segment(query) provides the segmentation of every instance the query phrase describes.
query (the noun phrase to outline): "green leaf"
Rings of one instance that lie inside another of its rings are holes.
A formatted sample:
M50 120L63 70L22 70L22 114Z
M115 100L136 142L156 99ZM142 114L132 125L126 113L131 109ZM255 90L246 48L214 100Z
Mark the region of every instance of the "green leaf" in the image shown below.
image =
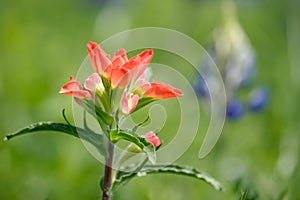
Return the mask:
M118 142L120 140L125 140L135 144L136 145L143 151L147 154L149 161L154 164L156 159L155 147L143 137L138 136L127 132L115 130L111 130L109 136L110 134L110 140L114 143Z
M101 109L97 107L95 108L97 116L102 120L105 124L110 125L113 123L114 119L112 116L105 112Z
M122 131L119 131L115 129L110 131L110 140L114 143L122 139L133 143L135 144L142 149L146 146L152 144L145 139L145 138L130 134L130 133Z
M138 172L130 172L118 171L116 175L116 178L113 185L113 188L117 188L118 186L124 182L129 180L137 176L140 177L145 176L150 174L161 173L169 173L188 176L194 178L201 180L212 186L212 187L218 191L222 191L223 190L222 186L217 180L213 178L209 175L198 171L196 169L174 165L163 166L159 165L154 165L150 166L145 166Z
M152 102L156 100L157 100L157 99L150 97L142 97L138 102L138 103L136 107L132 113L135 112L140 109Z
M19 130L16 132L12 134L7 135L4 139L4 140L8 140L10 139L18 136L27 134L40 131L53 131L65 133L84 140L96 147L103 156L106 156L106 150L104 149L103 140L103 136L92 131L73 126L69 124L60 123L52 122L37 122ZM78 132L80 132L80 137L78 133Z

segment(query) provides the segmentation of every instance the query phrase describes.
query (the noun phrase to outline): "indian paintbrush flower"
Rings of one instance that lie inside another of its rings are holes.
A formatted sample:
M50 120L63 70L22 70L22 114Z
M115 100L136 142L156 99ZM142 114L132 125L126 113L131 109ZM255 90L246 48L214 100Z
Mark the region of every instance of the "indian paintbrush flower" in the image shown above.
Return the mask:
M119 126L119 114L128 115L137 110L156 100L163 99L181 97L184 92L167 84L159 82L154 82L150 83L146 78L145 71L152 59L153 55L153 50L145 50L139 54L128 59L125 49L118 49L111 58L96 42L88 42L87 49L91 64L95 72L86 79L83 86L72 77L70 82L66 84L61 88L60 93L72 96L79 104L90 112L95 108L95 114L93 114L97 119L103 131L110 139L107 149L108 153L106 157L106 165L104 177L103 192L103 199L109 199L109 192L112 182L112 168L111 168L114 152L114 148L113 144L122 138L133 143L128 146L138 146L142 151L147 152L148 158L151 163L155 163L155 155L153 158L153 153L150 153L151 149L155 151L157 147L161 145L160 139L152 132L147 133L144 138L140 136L136 135L135 131L124 132ZM122 92L122 96L120 102L116 97L116 92Z
M88 53L94 72L86 78L83 84L79 83L75 77L71 76L70 81L62 86L59 93L73 97L76 103L77 103L97 120L102 130L100 134L89 128L84 114L84 128L71 125L67 119L63 110L63 116L67 123L43 122L39 122L26 127L14 134L6 136L5 139L7 140L15 136L42 130L58 131L80 138L89 143L98 150L105 160L105 166L103 178L101 180L102 200L110 200L116 188L129 178L137 175L144 170L151 169L152 166L146 165L148 161L155 165L156 157L156 152L161 145L161 141L157 135L151 131L144 135L138 135L137 129L148 121L149 116L142 122L131 128L123 127L122 122L127 116L150 103L154 101L162 99L175 98L183 96L183 92L179 89L173 87L165 83L159 82L149 82L146 70L153 57L153 50L145 50L139 54L128 59L125 49L118 49L112 57L108 54L95 42L88 42L87 47ZM165 166L157 165L152 169L158 170L152 172L171 172L183 175L191 176L205 181L220 191L222 186L215 180L207 175L202 174L198 171L176 165L168 165L166 170ZM129 150L118 154L118 150L114 147L120 140L124 140L129 143L126 149ZM126 162L135 153L143 153L144 153L138 162L128 166ZM123 174L123 169L127 169Z
M156 100L163 99L180 97L183 95L182 91L167 84L159 82L150 83L145 78L144 72L151 61L153 56L153 50L145 50L139 54L132 57L133 58L128 59L125 49L120 49L116 51L111 59L109 54L102 50L98 44L94 42L89 42L87 45L88 54L90 59L90 62L95 72L86 79L83 87L73 76L70 82L66 84L61 88L60 93L72 96L76 98L81 98L90 100L98 97L106 109L102 108L102 110L110 110L109 105L111 91L112 93L115 88L124 88L122 98L120 103L121 109L124 114L129 114L133 112L138 105L141 99L147 99L149 103ZM147 104L144 104L138 108L140 108ZM103 94L106 97L102 97ZM118 102L112 102L114 104Z

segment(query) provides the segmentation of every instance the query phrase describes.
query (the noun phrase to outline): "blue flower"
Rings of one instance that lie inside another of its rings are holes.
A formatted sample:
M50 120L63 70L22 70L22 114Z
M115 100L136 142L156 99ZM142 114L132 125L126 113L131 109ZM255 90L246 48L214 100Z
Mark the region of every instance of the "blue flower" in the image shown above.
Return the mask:
M194 82L193 86L194 90L199 97L203 97L204 98L209 96L209 92L206 84L203 78L201 77L203 76L201 76L197 77L194 81Z
M241 117L244 113L244 108L243 104L240 100L235 98L231 98L227 103L227 107L226 114L227 117L233 119L237 119Z
M269 90L265 87L261 87L256 89L250 94L249 103L249 109L253 111L259 111L265 108L267 105L269 101L269 95L270 97Z

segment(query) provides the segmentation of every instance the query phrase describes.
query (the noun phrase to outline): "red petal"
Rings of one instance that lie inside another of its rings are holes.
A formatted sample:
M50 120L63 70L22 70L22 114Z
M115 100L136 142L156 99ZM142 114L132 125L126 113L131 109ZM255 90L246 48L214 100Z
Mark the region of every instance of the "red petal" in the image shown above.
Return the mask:
M122 66L126 61L121 57L123 56L118 56L114 58L111 64L112 65L110 65L105 69L110 68L114 68Z
M104 50L103 51L100 47L96 42L90 42L87 44L87 48L90 59L90 61L96 73L102 73L109 64L111 64L110 57L109 53L108 55Z
M95 91L98 86L99 89L102 85L103 88L103 86L101 78L98 73L94 73L92 74L85 80L84 85L85 89L87 89L92 92L96 92Z
M69 91L59 92L62 94L69 95L67 96L72 96L78 98L92 99L93 98L90 92L89 92L85 90L80 90L78 91Z
M152 83L150 88L145 91L144 96L151 97L158 99L163 99L180 97L183 96L183 92L179 89L173 87L167 84L160 82L155 82L153 83Z
M146 50L141 53L135 56L134 56L127 61L122 67L123 68L133 71L133 78L139 77L142 73L143 74L148 65L151 61L153 56L153 50Z
M118 86L119 87L124 87L129 83L130 79L130 78L129 74L127 70L122 68L112 68L114 69L110 69L110 70L107 74L110 78L112 86L114 87Z
M116 58L115 56L111 64L106 68L104 72L109 76L110 76L112 69L116 69L119 68L125 63L122 57L121 56L117 56ZM123 71L128 71L124 69Z
M79 90L83 89L82 85L74 78L76 77L71 76L70 79L71 81L66 84L65 85L61 87L61 91Z
M117 57L121 56L124 61L127 62L128 60L127 55L125 49L121 49L117 50L114 54L113 57L112 61L113 60Z
M129 113L133 112L137 105L139 100L139 96L136 94L132 96L127 97L127 93L125 91L122 96L121 103L121 105L123 113L127 114L131 114Z
M129 113L133 112L135 109L137 105L139 100L139 97L136 93L132 98L131 96L131 100L129 109Z
M91 93L83 89L83 87L72 75L70 78L71 81L62 86L59 92L59 93L75 97L79 98L83 98L92 99L92 97Z
M134 56L128 60L128 61L123 67L130 70L135 68L141 65L147 65L151 62L153 55L153 50L146 50L144 51L139 54L135 56Z

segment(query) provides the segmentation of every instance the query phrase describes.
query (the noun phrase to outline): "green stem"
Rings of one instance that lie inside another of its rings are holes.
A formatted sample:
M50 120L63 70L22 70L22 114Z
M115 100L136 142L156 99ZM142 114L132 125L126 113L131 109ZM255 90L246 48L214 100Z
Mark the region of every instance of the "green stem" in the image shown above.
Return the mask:
M103 191L102 200L110 200L111 196L110 189L111 189L112 181L113 170L112 167L114 152L114 144L110 142L109 141L108 148L108 157L106 159L105 169L103 183Z

